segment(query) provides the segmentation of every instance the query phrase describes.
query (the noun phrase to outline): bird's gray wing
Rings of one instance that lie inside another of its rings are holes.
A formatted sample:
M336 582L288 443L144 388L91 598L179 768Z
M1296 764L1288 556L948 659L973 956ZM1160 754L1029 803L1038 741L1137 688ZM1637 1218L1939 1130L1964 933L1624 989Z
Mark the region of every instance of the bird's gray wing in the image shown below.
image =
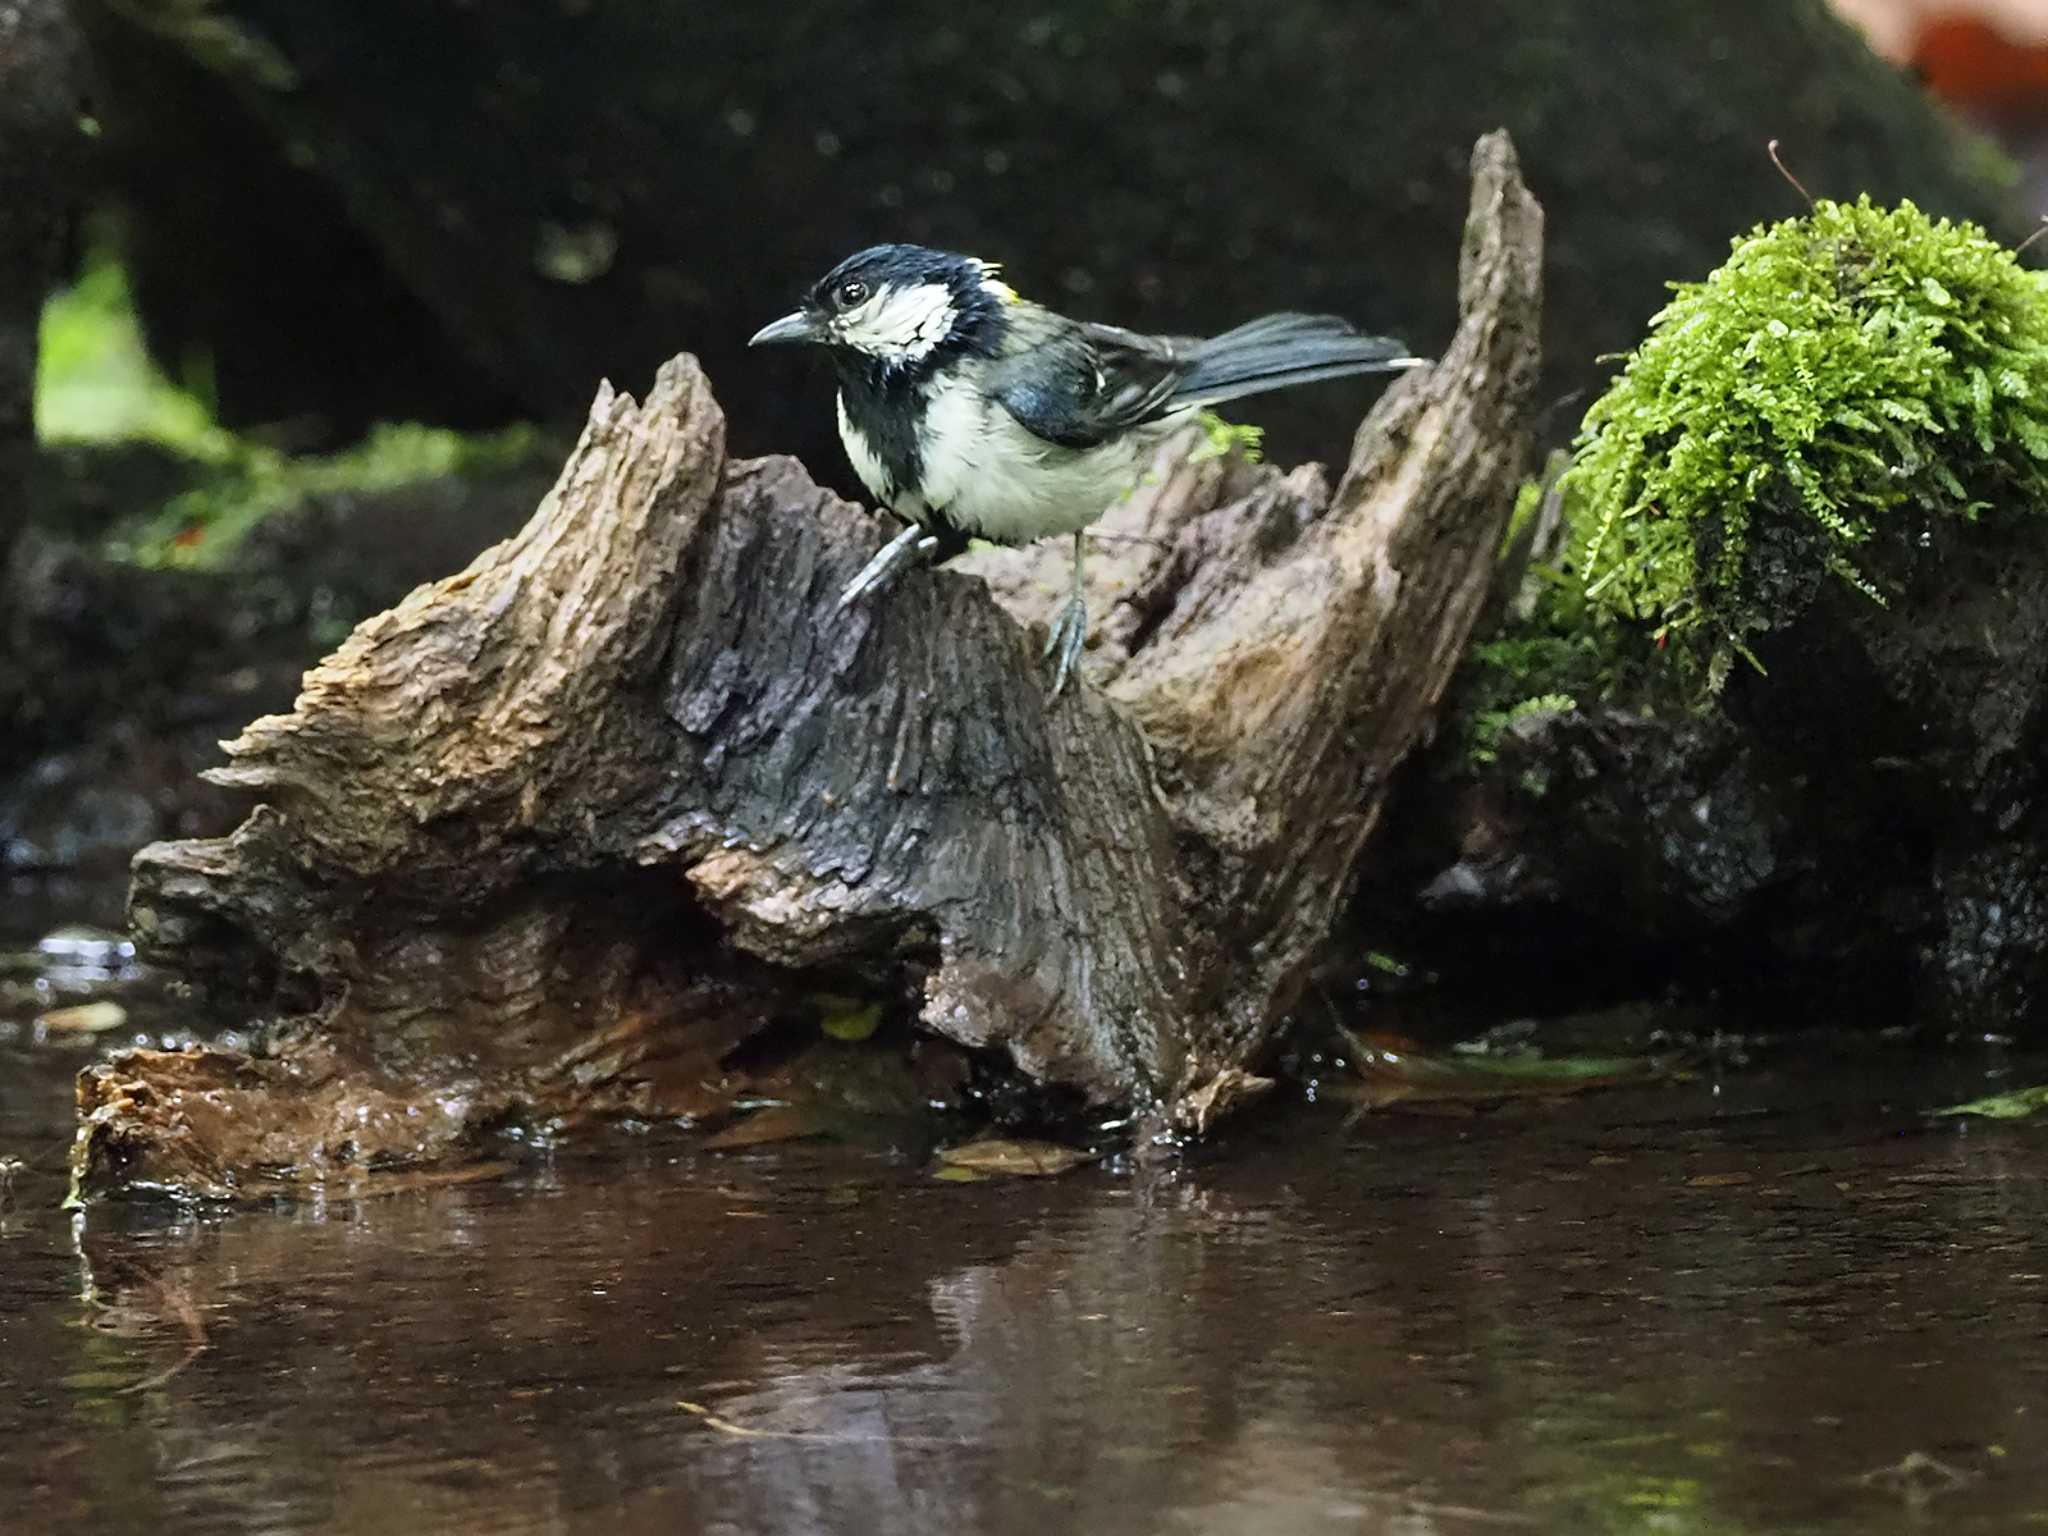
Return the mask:
M1163 413L1191 366L1192 345L1177 338L1153 337L1111 326L1073 322L1049 315L1044 323L1018 337L1019 345L995 362L989 376L989 390L1021 425L1038 437L1071 448L1093 447Z

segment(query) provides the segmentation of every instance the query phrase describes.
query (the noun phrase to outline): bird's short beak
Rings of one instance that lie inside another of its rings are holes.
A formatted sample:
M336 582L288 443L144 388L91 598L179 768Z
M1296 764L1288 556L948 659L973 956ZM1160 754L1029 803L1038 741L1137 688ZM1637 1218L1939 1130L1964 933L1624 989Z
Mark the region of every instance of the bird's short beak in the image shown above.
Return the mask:
M819 340L819 329L810 315L803 311L798 311L774 321L754 334L748 343L750 347L769 345L813 342Z

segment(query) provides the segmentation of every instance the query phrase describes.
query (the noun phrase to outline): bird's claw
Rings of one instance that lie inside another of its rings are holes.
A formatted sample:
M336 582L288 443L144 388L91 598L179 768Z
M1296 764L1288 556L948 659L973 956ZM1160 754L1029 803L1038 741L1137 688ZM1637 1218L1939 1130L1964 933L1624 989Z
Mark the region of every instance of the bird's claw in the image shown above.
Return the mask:
M1052 621L1042 656L1055 659L1051 696L1056 699L1060 695L1084 649L1087 632L1087 618L1085 601L1077 595L1061 606Z
M939 542L914 523L904 529L869 560L843 590L834 611L842 611L868 594L883 589L908 565L930 551Z

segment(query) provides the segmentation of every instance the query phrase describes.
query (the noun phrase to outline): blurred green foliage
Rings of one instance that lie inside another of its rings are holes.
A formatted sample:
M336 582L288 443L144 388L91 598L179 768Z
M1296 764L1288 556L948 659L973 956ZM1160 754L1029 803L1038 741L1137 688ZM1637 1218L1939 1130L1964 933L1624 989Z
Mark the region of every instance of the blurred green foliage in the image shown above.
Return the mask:
M487 434L467 434L416 424L379 425L357 444L331 454L295 455L253 436L229 432L214 420L203 366L194 366L184 385L168 380L146 350L125 272L103 246L90 257L79 280L46 303L41 326L36 403L37 437L46 444L149 443L170 451L187 464L186 488L155 507L140 509L108 535L108 554L145 563L210 564L228 557L245 534L272 513L314 498L378 492L452 475L486 475L540 462L555 450L537 429L522 424Z
M552 454L538 430L522 425L478 436L415 424L378 425L361 443L331 455L294 456L239 438L232 458L194 487L168 501L156 515L138 524L112 552L148 563L208 564L226 557L241 538L270 514L312 499L372 493L455 475L489 475L539 461Z
M1521 574L1521 591L1511 613L1498 629L1471 645L1455 685L1455 710L1462 766L1494 762L1500 737L1515 721L1537 713L1562 712L1608 700L1646 701L1655 680L1654 649L1646 637L1625 631L1611 614L1586 600L1584 581L1568 566L1569 539L1551 559L1531 558ZM1569 477L1560 479L1566 460L1560 453L1542 478L1531 478L1521 488L1502 543L1503 570L1513 571L1517 551L1526 549L1549 496L1559 498L1555 513L1567 531L1585 518L1584 496Z
M215 424L210 406L198 391L171 384L147 353L124 268L105 249L96 249L77 282L53 296L43 310L35 406L37 435L43 442L151 441L198 460L218 463L233 456L234 439Z
M104 0L106 9L141 30L172 42L212 72L248 87L281 92L296 89L300 76L287 57L253 30L238 23L217 0Z

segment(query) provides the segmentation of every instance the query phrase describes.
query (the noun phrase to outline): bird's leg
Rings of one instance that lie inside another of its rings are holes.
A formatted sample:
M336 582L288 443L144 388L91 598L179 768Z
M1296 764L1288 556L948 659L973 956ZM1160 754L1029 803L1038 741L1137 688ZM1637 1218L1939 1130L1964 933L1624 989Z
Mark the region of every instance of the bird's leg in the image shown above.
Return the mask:
M936 529L913 522L909 524L867 563L842 592L834 611L843 610L854 602L891 584L905 568L921 558L936 566L965 552L970 541L965 533L942 523Z
M1084 534L1077 530L1074 535L1070 594L1068 600L1053 617L1043 655L1056 658L1051 694L1055 699L1060 694L1084 648L1087 632L1087 615L1084 584L1083 549Z
M918 524L910 523L868 561L843 591L836 606L840 611L869 593L883 588L916 558L936 545L938 540Z

